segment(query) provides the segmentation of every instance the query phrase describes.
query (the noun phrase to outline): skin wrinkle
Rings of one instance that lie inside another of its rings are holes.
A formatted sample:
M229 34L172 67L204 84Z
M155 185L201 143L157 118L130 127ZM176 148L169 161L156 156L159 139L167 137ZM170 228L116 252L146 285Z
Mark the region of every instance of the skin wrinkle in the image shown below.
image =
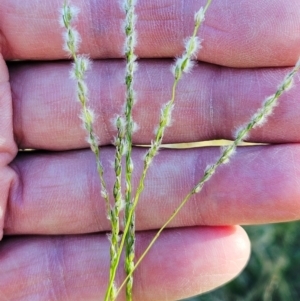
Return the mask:
M13 289L13 291L8 291L11 295L13 292L14 298L23 298L37 295L39 291L39 285L43 279L38 276L40 269L37 265L41 264L41 256L37 257L33 257L31 254L27 253L28 249L23 245L18 242L14 247L16 248L17 258L13 258L12 256L5 261L10 263L8 268L7 263L4 266L10 270L6 272L9 279L14 273L17 277L13 280L15 281L19 278L18 285L17 289L12 287L9 289ZM20 255L24 250L24 259ZM13 248L11 248L7 251L12 252ZM1 278L7 281L6 276ZM15 268L11 269L11 264ZM5 246L5 240L3 243ZM6 291L4 290L2 285L2 290ZM14 286L16 282L13 283Z
M192 31L188 31L186 35L185 33L185 28L184 23L185 25L185 20L189 20L187 19L186 18L186 10L187 6L185 5L184 1L181 0L180 15L180 20L181 26L179 28L182 30L181 35L185 35L186 37L190 36L190 32ZM168 35L164 38L168 39L172 38L172 35L168 36ZM176 24L172 26L176 29ZM174 10L175 10L176 6L174 6Z
M248 77L247 76L248 84L245 80L243 83L238 82L235 84L236 79L236 75L234 74L234 70L232 70L232 82L231 87L234 92L230 96L228 109L231 116L234 116L234 120L240 120L236 123L232 122L231 138L234 138L240 126L248 122L251 117L260 107L267 96L265 92L261 89L261 83L258 76L254 69ZM247 110L242 104L251 101L251 94L253 91L254 88L260 96L254 100L255 106L251 107L251 109ZM253 130L249 135L250 136L244 140L246 141L251 141L253 136L252 137ZM235 103L235 99L240 99L237 107ZM263 127L258 129L263 132ZM243 119L239 118L239 116L243 116ZM225 82L225 73L223 78ZM225 104L223 108L225 111Z
M102 47L100 45L101 41L98 41L98 40L95 35L95 31L93 29L93 25L90 25L89 28L84 27L84 28L80 33L81 36L86 36L90 35L93 36L92 40L89 40L87 46L88 49L98 48ZM89 0L91 1L82 1L83 8L83 12L85 13L80 12L78 17L79 17L85 14L86 11L87 16L85 17L89 20L93 20L93 9L97 9L97 6L92 7L94 6L92 4L93 0ZM86 53L90 53L90 50L89 52Z
M238 89L239 85L234 85L232 80L235 80L232 75L233 74L231 69L225 73L223 68L220 67L214 70L215 74L212 84L212 87L218 86L227 87L226 93L225 90L219 93L213 89L213 95L214 99L222 99L221 106L215 106L214 120L211 120L211 124L214 125L217 120L221 118L225 119L227 115L228 116L233 116L239 118L240 114L236 115L233 115L233 106L236 111L236 104L234 107L234 98L229 91L232 91L228 85L234 86L234 93L236 93L236 89ZM224 127L220 126L215 130L216 134L216 138L224 135ZM234 124L240 126L241 122L239 121ZM236 99L240 99L240 95L237 93ZM232 133L229 137L231 139L234 137ZM247 118L246 120L248 120L248 116ZM232 126L231 124L231 128L233 128Z
M212 129L213 133L213 137L218 137L217 130L215 127L215 112L214 114L215 108L214 104L215 94L215 90L214 88L220 78L222 73L222 69L220 68L216 68L212 73L210 77L210 80L208 81L210 85L209 94L209 118L210 116L209 128ZM199 128L199 131L201 131L201 128Z
M213 96L212 98L213 92L213 85L212 83L211 87L209 99L208 101L209 105L209 112L210 124L210 128L212 128L213 132L214 135L217 136L216 134L216 130L214 124L214 113ZM201 130L201 128L198 129Z
M145 120L148 122L140 128L143 130L146 126L149 130L149 133L151 133L151 141L155 136L156 125L158 124L159 120L161 106L169 100L171 96L169 86L166 90L165 78L166 74L163 69L158 67L156 63L154 68L150 66L151 61L147 60L144 65L140 65L136 78L136 82L138 96L138 100L135 109L138 115L137 118L140 120ZM147 104L151 105L151 98L153 99L153 101L159 102L159 106L151 116L150 119L148 113L142 101L139 101L139 99L147 99ZM159 92L156 98L152 98L150 93L155 90L157 94ZM171 79L172 74L168 74ZM166 134L163 140L165 141ZM144 73L147 75L145 77ZM142 70L145 70L143 73Z
M99 49L101 57L108 58L120 58L124 56L123 49L123 45L124 37L121 28L124 18L123 12L122 12L117 1L105 1L105 5L99 5L99 1L95 0L90 0L91 2L90 6L91 20L93 36L95 38L95 42L98 47L93 49ZM118 43L112 43L112 35L114 39ZM107 20L106 16L115 16ZM111 35L106 35L106 33L111 33Z
M49 258L51 268L49 269L52 271L51 276L52 289L53 295L51 296L51 300L54 296L55 300L61 300L62 298L65 300L72 300L67 296L71 295L68 292L68 286L66 283L66 277L65 270L67 270L65 262L65 251L64 249L65 247L63 242L62 244L60 240L53 239L52 242L52 246L48 249L52 249L53 252L48 254L47 258ZM60 285L58 286L57 287L56 282L58 278L59 280Z
M51 266L48 253L47 254L47 260L45 260L44 267L46 275L51 275L51 272L53 268ZM54 287L53 286L53 284L54 278L50 276L47 277L47 281L44 282L43 288L43 292L47 292L48 290L48 286L50 282L50 286ZM47 294L51 295L52 290ZM49 244L50 249L52 245L51 243L50 243ZM49 253L50 255L50 252Z
M146 8L143 7L139 10L137 6L137 13L139 21L136 27L140 38L146 41L142 42L149 48L153 48L151 46L153 39L159 38L162 42L162 46L167 48L170 41L174 35L165 34L165 32L160 30L160 26L159 24L161 19L168 24L165 24L165 29L167 29L167 32L171 31L174 27L173 23L174 19L173 15L175 10L174 3L166 4L162 2L156 1L152 1L149 8L146 1ZM147 35L144 36L145 28L144 30L143 26L147 28L156 28L156 35L154 36L152 35L147 37ZM154 47L153 51L153 55L144 55L148 58L156 57L160 57L160 52L159 47ZM139 54L139 46L141 43L139 38L139 42L136 47L136 52L139 57L143 57ZM157 16L155 12L158 6L159 7ZM170 9L171 12L165 12L166 9Z
M99 39L97 39L97 33L100 27L98 26L97 19L95 16L96 14L95 12L102 9L101 6L97 5L97 0L92 0L88 3L90 3L89 8L89 14L91 17L92 22L91 27L91 32L93 36L93 43L96 47L94 48L100 49L103 47L104 41Z
M50 298L54 300L55 301L59 301L59 297L58 297L60 293L61 280L60 283L59 281L60 285L56 285L57 277L55 270L59 267L55 267L51 261L52 261L50 257L51 256L50 251L48 255L47 253L47 261L49 261L49 263L47 266L51 268L48 270L50 273L50 277L48 278L50 281L50 285L47 283L50 287L48 289L46 285L44 294L48 295L48 298Z
M24 281L25 286L26 284L26 289L27 290L23 289L19 291L22 292L23 299L25 296L31 299L35 296L41 297L41 294L49 299L54 300L60 300L56 292L60 285L58 285L54 282L58 279L55 274L56 265L52 263L52 259L56 259L49 256L54 253L55 253L53 249L53 242L52 240L45 244L49 247L47 251L42 255L38 256L36 261L32 261L28 268L33 270L35 274L31 274L32 283ZM36 241L33 241L31 252L36 251ZM41 268L37 268L39 263L43 263L41 265L44 275L42 276L39 272ZM27 288L32 288L33 287L35 288L31 291ZM20 265L19 268L20 271Z
M182 249L180 250L175 249L174 252L179 251L181 252L182 257L189 257L190 250L194 249L193 248L194 242L191 243L189 240L188 244L185 239L179 231L175 233L177 235L174 235L174 240L180 241L184 242L182 244ZM194 272L196 268L194 265L192 270L189 270L189 277L182 278L182 282L181 282L179 287L178 288L179 291L183 292L186 290L188 290L187 285L192 285L192 279L194 278L195 274L195 272ZM176 266L178 266L178 269L180 269L184 270L186 268L182 265L181 264L180 260L177 264L177 262L172 263ZM194 257L194 254L192 254L192 257ZM183 295L184 297L184 292Z

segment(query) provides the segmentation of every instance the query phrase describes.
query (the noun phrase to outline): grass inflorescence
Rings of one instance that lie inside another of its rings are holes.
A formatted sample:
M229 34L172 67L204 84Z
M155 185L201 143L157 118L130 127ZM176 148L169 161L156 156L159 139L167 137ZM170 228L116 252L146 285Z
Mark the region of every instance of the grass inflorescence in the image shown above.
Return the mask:
M143 160L143 169L134 195L132 191L132 178L134 167L132 159L132 136L136 127L133 118L133 107L136 100L136 93L134 89L135 73L137 66L137 57L134 52L137 41L136 22L137 18L135 10L137 0L124 0L121 5L125 16L123 27L125 39L123 51L126 63L124 81L126 92L124 108L124 112L113 120L117 130L117 134L114 143L116 149L114 162L115 180L113 190L114 204L110 203L109 196L104 178L104 171L100 159L99 141L94 131L93 126L95 119L93 111L88 105L88 88L86 82L86 73L90 66L90 61L87 56L77 54L81 40L80 36L73 23L77 16L79 11L66 0L63 6L60 22L65 29L64 38L64 49L73 60L73 66L71 72L71 76L76 83L76 92L77 98L81 105L81 117L90 147L95 156L97 169L101 186L101 194L106 203L107 215L111 222L110 245L110 269L105 301L116 299L122 288L126 284L126 300L131 301L133 297L133 274L162 232L177 215L190 198L201 191L205 183L209 181L220 165L227 163L234 154L238 145L245 139L253 128L264 124L278 102L280 96L292 87L293 78L300 68L300 60L284 79L274 94L267 98L262 105L246 124L240 127L235 134L235 140L229 145L222 148L221 154L212 165L207 166L202 177L194 186L169 218L159 230L144 252L135 263L135 210L144 187L147 173L162 144L165 131L171 124L176 97L177 86L184 73L190 72L195 62L194 60L201 46L201 41L198 36L199 29L205 18L206 13L212 1L208 0L205 6L200 8L194 15L194 29L191 36L184 42L184 51L171 68L174 78L169 101L162 107L158 124L155 131L155 136ZM125 253L125 266L126 278L119 287L115 282L116 275L123 252ZM120 212L125 207L123 235L120 234ZM122 184L122 178L123 172L125 177L125 190ZM125 171L122 170L123 157L125 157Z
M79 9L69 4L68 1L64 1L63 7L61 12L60 25L66 29L63 35L64 43L63 48L73 60L73 66L69 75L76 81L76 96L81 105L81 110L80 117L82 120L84 129L86 130L87 136L86 140L89 144L91 149L95 156L96 163L101 185L101 196L105 199L108 212L110 209L109 197L104 178L104 171L100 159L100 151L98 146L99 142L98 138L93 129L93 124L95 120L95 116L93 110L88 105L88 88L85 79L86 73L90 67L90 61L88 57L84 55L78 55L79 46L81 42L81 38L73 23L76 19L79 12Z

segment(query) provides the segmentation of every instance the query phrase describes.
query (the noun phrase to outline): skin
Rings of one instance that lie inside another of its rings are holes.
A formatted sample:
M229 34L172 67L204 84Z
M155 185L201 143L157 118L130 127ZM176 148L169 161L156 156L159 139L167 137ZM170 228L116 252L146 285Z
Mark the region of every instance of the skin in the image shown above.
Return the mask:
M78 115L81 106L72 99L74 83L68 77L70 62L57 60L66 58L62 49L58 13L62 1L15 0L1 0L0 7L0 224L4 236L0 246L0 300L103 300L108 274L108 242L105 232L110 228L106 218L93 157L88 148ZM240 148L230 163L221 167L200 193L191 199L157 242L135 274L134 300L176 300L211 290L234 278L244 267L249 257L250 245L246 233L236 224L255 224L296 220L300 218L299 147L300 107L298 99L300 90L299 76L297 74L294 88L284 95L266 125L253 131L248 141L272 144ZM176 143L215 139L231 139L237 127L246 122L258 108L265 97L273 93L300 54L300 4L298 0L234 1L213 0L200 34L204 45L198 57L201 62L180 82L173 117L173 126L166 130L165 143ZM200 6L199 1L148 1L140 0L137 7L139 36L137 50L140 60L136 84L138 99L133 116L141 129L134 135L134 144L149 144L161 105L169 99L172 76L170 70L171 58L182 53L182 40L191 33L193 14ZM88 76L90 103L97 115L96 131L99 137L108 187L111 192L114 177L111 165L115 152L110 144L116 134L110 118L121 112L124 98L122 49L123 37L120 32L120 22L124 16L118 7L118 1L74 1L81 10L77 27L83 38L81 50L96 60ZM146 187L137 210L137 257L141 254L155 233L201 176L205 167L218 157L219 149L211 148L177 150L163 149L154 161L146 181ZM133 156L135 167L134 186L142 169L143 149L134 146ZM31 148L39 151L20 154L17 148ZM118 276L118 284L124 276L121 270Z

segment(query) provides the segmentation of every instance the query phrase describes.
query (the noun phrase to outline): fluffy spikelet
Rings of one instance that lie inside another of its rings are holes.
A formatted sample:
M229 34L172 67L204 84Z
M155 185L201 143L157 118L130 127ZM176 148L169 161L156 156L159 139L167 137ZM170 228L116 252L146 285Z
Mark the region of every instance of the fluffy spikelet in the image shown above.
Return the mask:
M198 12L195 13L194 18L196 24L200 24L204 22L205 18L205 11L203 7L201 7Z
M174 105L171 99L168 103L167 103L161 108L160 123L159 122L160 127L169 127L171 124L172 116L172 112L174 108ZM158 126L156 133L158 133L159 128Z
M204 185L200 183L198 184L194 187L194 193L199 193L201 190L203 186Z
M200 49L201 48L201 44L202 40L201 40L197 37L192 37L188 39L185 44L185 49L190 53L191 57L197 56L196 55Z
M125 11L126 11L132 8L133 7L135 7L137 3L137 0L121 0L120 5L121 3L121 8Z
M231 145L223 147L221 147L221 154L220 163L225 164L229 163L231 157L235 154L236 150L236 146L235 144L231 144Z
M248 133L244 127L245 126L242 126L238 127L234 134L235 139L238 139L238 137L243 137L243 140L246 140L247 139L249 135Z
M72 69L70 72L70 77L75 80L79 79L83 80L85 77L86 73L91 67L91 62L89 58L87 56L83 55L78 55L77 58L77 62L72 64Z
M80 9L74 6L70 5L70 2L65 0L63 8L60 11L61 18L59 18L59 23L63 28L67 28L69 24L77 19L79 12L80 14Z
M84 122L88 124L92 124L94 123L95 115L92 109L90 108L85 108L87 109L83 112L81 112L80 119Z
M132 132L134 133L138 132L140 128L138 124L137 123L133 121Z
M79 46L81 42L81 38L77 30L74 28L70 26L67 32L63 34L64 39L65 43L63 47L64 51L65 51L69 54L68 55L72 57L74 53L78 52Z
M293 86L294 81L293 78L289 78L288 75L284 80L283 84L282 86L283 90L287 91L291 89Z

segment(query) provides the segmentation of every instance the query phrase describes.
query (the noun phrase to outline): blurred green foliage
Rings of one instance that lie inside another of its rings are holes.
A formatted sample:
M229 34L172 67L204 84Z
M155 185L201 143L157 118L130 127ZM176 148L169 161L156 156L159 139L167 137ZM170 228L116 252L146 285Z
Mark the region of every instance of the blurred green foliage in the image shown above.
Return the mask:
M185 300L192 301L296 301L300 300L300 222L294 222L290 223L276 224L245 227L252 243L252 254L249 264L239 277L234 280L223 287L201 296L192 298Z

